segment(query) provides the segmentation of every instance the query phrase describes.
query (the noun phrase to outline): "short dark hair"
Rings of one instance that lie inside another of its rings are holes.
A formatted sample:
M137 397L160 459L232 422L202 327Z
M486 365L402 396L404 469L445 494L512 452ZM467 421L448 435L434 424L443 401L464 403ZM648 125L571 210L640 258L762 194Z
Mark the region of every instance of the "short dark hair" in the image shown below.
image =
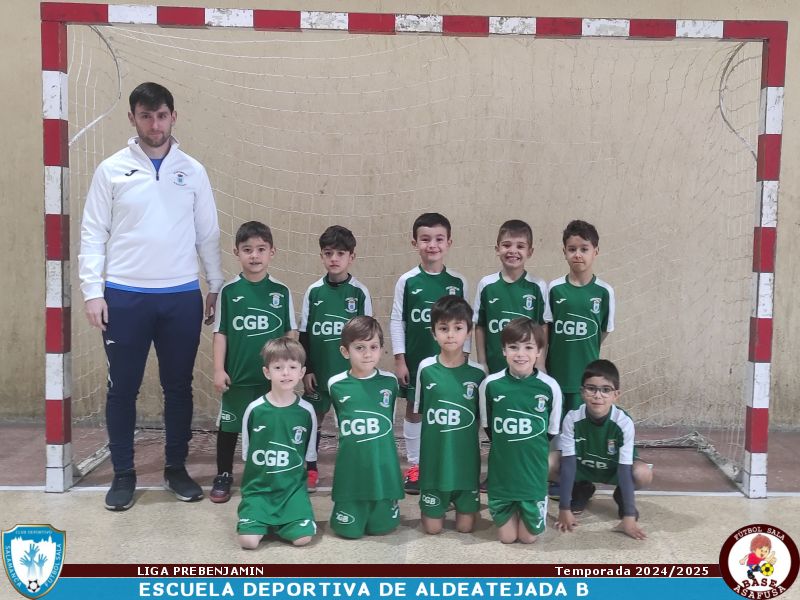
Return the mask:
M269 340L261 350L261 356L265 367L269 367L270 363L280 360L294 360L303 365L305 364L306 354L302 345L297 341L288 337L283 337Z
M261 239L271 246L274 246L272 233L270 227L258 221L250 221L242 224L238 229L235 238L235 246L237 247L249 239L256 237Z
M585 368L583 373L581 382L582 384L588 379L594 377L600 377L605 379L610 382L615 389L620 389L620 375L618 369L611 361L604 359L599 359L589 363Z
M339 225L334 225L327 228L321 235L319 239L319 243L320 249L331 248L337 250L343 250L352 253L356 247L356 239L351 230Z
M353 318L346 323L341 334L341 346L346 348L355 341L364 341L369 340L377 335L382 348L384 343L383 331L378 321L371 316L361 315Z
M509 322L501 332L501 344L504 346L514 343L529 342L527 341L534 340L538 348L543 349L545 342L545 336L543 327L528 317L519 317Z
M136 105L140 104L145 108L149 110L156 110L165 104L169 107L170 112L174 112L174 100L170 91L165 87L159 84L151 82L146 82L137 86L131 93L129 97L130 112L135 114Z
M447 238L450 239L451 235L451 223L445 216L439 213L424 213L415 219L412 228L412 236L415 241L417 238L417 232L420 227L432 227L441 226L445 228L447 233Z
M565 247L568 238L574 236L578 236L590 242L593 246L598 247L599 245L599 235L596 228L590 223L580 220L572 220L567 226L563 232L562 238L562 242Z
M467 322L468 331L472 330L473 309L466 300L459 296L451 295L445 295L438 300L431 306L430 321L432 331L438 322L463 321Z
M498 246L504 236L522 236L526 237L529 246L533 247L533 234L532 229L529 224L524 221L516 219L505 221L500 227L497 237L497 242Z

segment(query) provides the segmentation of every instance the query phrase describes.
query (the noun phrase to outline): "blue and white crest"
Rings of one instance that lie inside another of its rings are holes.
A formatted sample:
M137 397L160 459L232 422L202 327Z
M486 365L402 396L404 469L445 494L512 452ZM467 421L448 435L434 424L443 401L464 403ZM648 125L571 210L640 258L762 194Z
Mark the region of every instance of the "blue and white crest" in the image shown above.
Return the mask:
M274 292L269 294L271 297L271 306L274 308L281 308L281 303L283 298L283 294L278 292Z
M543 412L546 410L548 401L549 400L548 396L540 394L535 395L536 405L534 408L537 412Z
M524 309L527 310L532 310L534 307L534 303L535 299L534 295L528 294L527 294L523 296L524 304Z
M186 184L186 175L185 173L181 171L177 171L176 173L175 171L175 176L174 183L179 186L185 186Z
M66 536L64 531L58 530L49 525L17 525L12 530L2 531L3 560L7 576L16 590L25 597L38 598L50 591L59 577L63 563Z
M607 442L607 454L612 455L616 454L616 443L614 439L608 439Z
M383 389L379 392L382 397L380 402L380 406L387 408L390 406L390 402L392 397L392 391L388 389Z
M473 382L467 382L462 385L466 388L464 394L462 395L464 399L471 400L475 397L475 393L478 386Z
M358 308L357 299L354 297L347 297L346 300L346 305L345 310L349 313L356 313Z
M460 291L459 287L453 286L447 286L446 289L448 293L448 295L457 295Z
M592 303L591 312L595 314L599 314L600 312L602 299L598 297L595 297L590 299Z

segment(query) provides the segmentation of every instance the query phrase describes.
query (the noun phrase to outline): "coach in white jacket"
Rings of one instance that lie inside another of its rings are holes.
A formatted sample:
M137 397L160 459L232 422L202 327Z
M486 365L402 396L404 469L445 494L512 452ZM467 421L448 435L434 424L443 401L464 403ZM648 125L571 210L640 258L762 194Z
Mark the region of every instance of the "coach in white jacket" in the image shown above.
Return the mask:
M133 506L136 481L133 444L137 399L151 342L155 346L164 398L164 417L166 434L164 484L182 501L200 500L204 494L185 469L193 410L192 376L203 317L211 318L223 280L216 208L207 173L200 163L181 151L171 131L177 117L171 92L157 83L143 83L131 92L129 119L139 135L129 140L128 146L101 162L94 175L83 214L79 262L81 287L85 302L85 313L91 325L102 330L109 370L106 416L114 478L105 502L108 510L125 510ZM203 264L209 290L204 307L198 279L198 255Z

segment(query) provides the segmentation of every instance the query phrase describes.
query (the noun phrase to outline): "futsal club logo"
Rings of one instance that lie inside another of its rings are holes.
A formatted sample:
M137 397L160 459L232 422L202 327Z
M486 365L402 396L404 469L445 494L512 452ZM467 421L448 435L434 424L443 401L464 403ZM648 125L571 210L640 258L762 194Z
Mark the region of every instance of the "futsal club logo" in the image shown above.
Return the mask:
M741 528L728 537L723 546L719 558L721 574L728 586L736 593L744 597L756 600L775 597L784 593L796 579L800 568L800 556L793 540L782 530L774 526L765 524L753 524Z
M38 598L50 591L58 579L62 568L65 543L65 532L54 528L50 525L17 525L13 529L2 532L3 561L7 576L16 590L25 597Z

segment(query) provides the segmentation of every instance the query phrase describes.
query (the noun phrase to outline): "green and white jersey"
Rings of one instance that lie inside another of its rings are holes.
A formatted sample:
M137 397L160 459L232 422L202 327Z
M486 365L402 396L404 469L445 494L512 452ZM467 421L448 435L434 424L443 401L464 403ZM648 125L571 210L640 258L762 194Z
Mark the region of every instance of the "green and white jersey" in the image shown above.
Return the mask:
M541 500L547 493L549 444L548 434L554 435L559 432L562 404L562 394L557 382L551 377L537 370L523 380L515 377L505 370L487 376L479 388L481 423L483 427L491 427L492 441L488 466L488 492L492 500Z
M627 413L616 406L612 406L608 415L599 423L593 420L586 412L586 406L582 405L579 409L571 411L564 417L560 439L560 448L563 456L576 456L577 469L576 474L576 481L588 481L613 484L617 484L617 469L619 464L632 464L634 457L634 441L635 431L633 421Z
M400 467L393 432L394 408L399 389L396 377L391 373L376 369L373 375L363 379L355 378L347 371L329 378L328 387L337 422L338 434L338 449L336 458L332 496L334 502L347 501L366 501L399 499L404 497Z
M544 324L552 319L547 299L547 285L543 280L532 275L526 271L520 278L510 283L504 280L501 273L496 273L486 276L479 282L473 307L474 313L473 320L476 325L482 327L485 333L485 352L488 369L491 374L502 370L507 364L502 352L502 345L500 339L502 330L511 320L521 317L527 317L540 324Z
M551 310L551 323L546 364L548 373L557 380L564 393L576 393L580 391L582 375L586 365L600 357L601 333L614 331L615 297L611 286L595 276L587 285L579 287L571 284L565 276L551 282L549 286L549 306Z
M478 389L486 374L481 364L469 361L455 368L445 367L436 355L420 362L416 383L414 412L422 415L421 451L420 456L420 488L443 491L474 490L480 473Z
M467 297L467 281L462 275L454 271L449 271L445 268L438 274L429 273L417 266L401 276L396 284L391 316L391 327L393 354L405 354L406 365L409 371L409 382L413 385L419 363L426 358L439 353L439 348L431 332L430 325L430 308L441 297L448 295ZM465 347L465 352L469 352L469 339Z
M286 333L297 328L295 319L291 292L284 284L267 275L262 281L254 283L239 275L222 287L217 300L214 331L226 336L225 368L233 386L246 386L263 385L264 381L260 352L267 341L281 337Z
M294 403L285 407L276 407L263 396L250 403L244 414L242 442L242 456L245 463L241 490L243 496L262 494L277 511L298 489L306 487L306 461L316 461L316 451L315 447L317 424L313 407L307 402L298 397ZM295 519L290 515L285 516L287 523L297 519L305 519L308 515L302 514Z
M304 294L299 332L308 334L309 344L309 360L319 386L326 392L328 379L332 376L348 369L350 365L340 352L341 333L344 326L352 317L363 315L372 316L373 312L371 297L366 287L352 275L345 281L337 284L331 283L325 275L310 286Z

